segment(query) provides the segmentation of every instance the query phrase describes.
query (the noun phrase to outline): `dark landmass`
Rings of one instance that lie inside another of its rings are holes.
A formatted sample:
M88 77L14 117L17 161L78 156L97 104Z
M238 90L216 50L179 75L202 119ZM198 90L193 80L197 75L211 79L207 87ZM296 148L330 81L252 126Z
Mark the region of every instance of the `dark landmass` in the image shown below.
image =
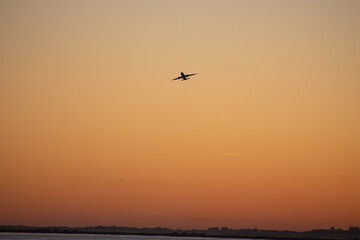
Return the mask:
M360 227L351 227L347 230L337 229L333 228L329 229L316 229L309 231L300 232L292 231L263 230L253 229L230 229L226 227L219 228L217 227L209 228L206 230L197 230L195 229L189 230L162 228L161 227L151 228L120 227L114 226L75 227L57 226L36 227L32 226L9 225L0 225L0 232L16 232L39 233L56 233L79 234L103 234L126 235L162 236L172 236L195 237L206 237L229 238L241 238L264 239L288 239L305 240L315 239L328 240L341 239L339 240L348 239L360 239Z

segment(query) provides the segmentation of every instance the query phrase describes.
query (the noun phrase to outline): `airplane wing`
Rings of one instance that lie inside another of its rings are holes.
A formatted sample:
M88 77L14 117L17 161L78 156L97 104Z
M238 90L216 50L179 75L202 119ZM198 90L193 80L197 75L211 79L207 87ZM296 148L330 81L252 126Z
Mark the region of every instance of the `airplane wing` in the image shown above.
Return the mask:
M171 80L177 80L183 78L180 76L178 77Z
M188 74L184 76L187 77L195 75L196 73L192 74Z

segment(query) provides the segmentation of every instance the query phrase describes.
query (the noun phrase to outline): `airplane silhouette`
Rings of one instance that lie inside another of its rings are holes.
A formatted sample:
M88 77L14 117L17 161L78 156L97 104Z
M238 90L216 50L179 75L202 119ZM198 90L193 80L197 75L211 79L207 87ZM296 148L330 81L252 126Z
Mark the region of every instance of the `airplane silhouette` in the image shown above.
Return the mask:
M189 76L192 76L196 74L197 73L192 74L188 74L186 75L182 72L181 71L181 76L178 77L171 80L175 80L182 79L181 81L187 80L190 79Z

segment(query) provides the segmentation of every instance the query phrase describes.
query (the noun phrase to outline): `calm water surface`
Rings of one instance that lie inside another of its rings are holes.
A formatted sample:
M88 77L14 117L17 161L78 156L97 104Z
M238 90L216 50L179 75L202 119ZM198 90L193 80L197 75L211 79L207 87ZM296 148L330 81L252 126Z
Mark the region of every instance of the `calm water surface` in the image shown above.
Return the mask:
M229 240L235 238L225 238L227 239L219 238L213 238L191 237L174 237L152 236L143 236L121 235L116 235L80 234L58 234L52 233L54 234L44 233L0 233L0 239L3 240L63 240L61 239L68 240L205 240L203 239L210 240L224 240L228 239ZM239 238L236 239L239 240Z

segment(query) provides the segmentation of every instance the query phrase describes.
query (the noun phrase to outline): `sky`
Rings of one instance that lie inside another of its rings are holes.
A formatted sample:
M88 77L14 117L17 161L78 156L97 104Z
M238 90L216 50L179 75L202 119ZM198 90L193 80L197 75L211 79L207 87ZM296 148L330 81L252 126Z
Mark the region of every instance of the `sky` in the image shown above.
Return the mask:
M162 227L192 229L204 229L212 227L306 230L317 228L360 226L360 86L360 1L306 0L283 1L217 0L103 0L50 1L40 0L0 0L0 224L88 226L93 225L112 225L134 227ZM198 73L187 81L170 81L181 73Z

